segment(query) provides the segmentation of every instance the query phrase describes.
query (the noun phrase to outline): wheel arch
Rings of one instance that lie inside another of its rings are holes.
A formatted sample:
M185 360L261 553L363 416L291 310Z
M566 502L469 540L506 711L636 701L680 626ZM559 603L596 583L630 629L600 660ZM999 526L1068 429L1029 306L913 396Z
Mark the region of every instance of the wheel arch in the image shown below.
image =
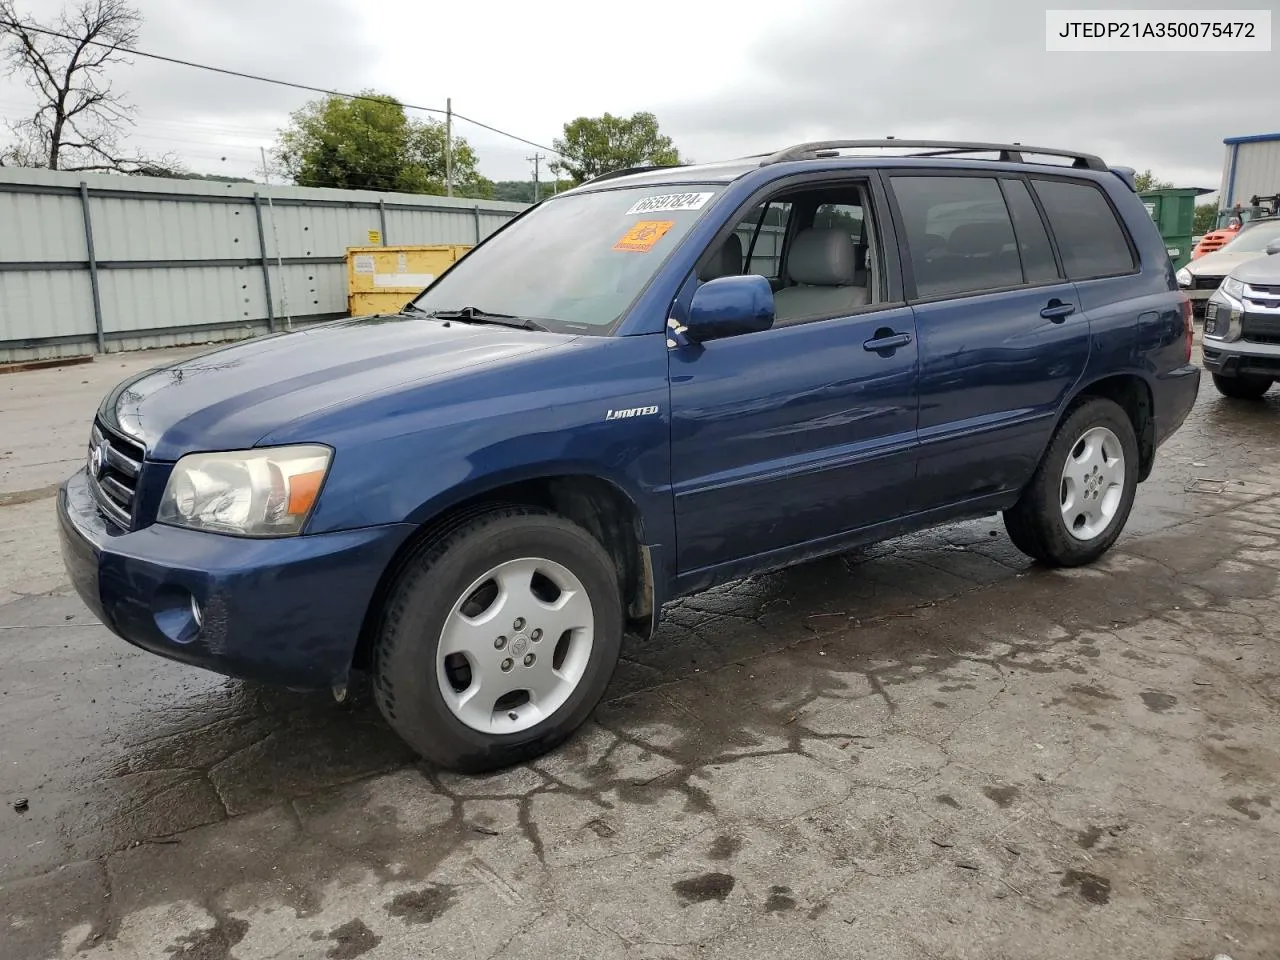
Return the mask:
M643 514L635 500L618 483L595 474L564 472L495 482L444 503L427 504L410 518L418 527L401 546L383 572L368 605L353 656L352 667L368 667L386 600L406 564L420 549L477 516L503 506L516 505L542 507L578 524L594 536L612 557L617 571L627 632L648 639L657 625L653 563L645 540Z
M1125 410L1134 428L1139 450L1139 482L1146 481L1153 469L1156 445L1154 397L1150 381L1139 373L1129 371L1100 377L1079 386L1068 403L1064 404L1057 420L1059 424L1084 400L1095 397L1112 400Z

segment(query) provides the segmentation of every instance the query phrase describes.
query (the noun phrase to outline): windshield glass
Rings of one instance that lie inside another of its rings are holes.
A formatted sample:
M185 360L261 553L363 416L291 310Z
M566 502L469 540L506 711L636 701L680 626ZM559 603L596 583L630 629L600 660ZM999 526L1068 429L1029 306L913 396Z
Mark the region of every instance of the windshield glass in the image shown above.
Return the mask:
M562 332L607 333L719 192L723 185L654 185L563 196L553 199L495 235L471 255L458 262L412 303L426 312L451 311L471 306L485 312L532 319L549 329Z
M1220 248L1220 252L1241 253L1261 252L1269 243L1280 238L1280 220L1272 222L1257 223L1241 231L1238 236Z

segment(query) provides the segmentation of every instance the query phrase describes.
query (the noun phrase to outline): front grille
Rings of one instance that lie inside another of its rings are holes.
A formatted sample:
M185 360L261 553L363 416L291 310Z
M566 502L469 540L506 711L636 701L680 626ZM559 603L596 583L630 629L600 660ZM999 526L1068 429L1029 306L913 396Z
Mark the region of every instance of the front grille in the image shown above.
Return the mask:
M145 454L143 448L136 443L106 429L96 421L92 429L89 453L89 477L91 489L103 513L112 521L125 530L131 526L138 482Z
M1222 281L1222 277L1202 277L1198 276L1194 278L1194 289L1205 290L1216 290L1220 285Z
M1246 340L1258 343L1270 343L1280 340L1280 314L1266 315L1246 312L1242 319L1241 335Z
M1244 288L1243 299L1246 311L1257 310L1268 313L1280 311L1280 287L1246 284Z

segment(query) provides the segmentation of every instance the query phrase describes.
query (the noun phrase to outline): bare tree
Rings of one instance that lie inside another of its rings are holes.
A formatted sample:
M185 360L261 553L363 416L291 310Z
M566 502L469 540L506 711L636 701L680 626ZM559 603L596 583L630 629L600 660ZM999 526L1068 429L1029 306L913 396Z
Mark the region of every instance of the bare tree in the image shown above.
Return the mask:
M171 158L150 159L137 152L128 157L120 142L123 129L132 126L132 107L113 88L105 73L112 63L128 63L125 52L137 42L142 16L122 0L81 0L76 7L64 10L52 24L37 24L19 15L15 0L0 0L0 40L8 38L4 48L10 76L20 75L39 100L32 115L9 126L18 142L4 151L0 159L9 164L78 171L115 171L139 174L163 175L176 167Z

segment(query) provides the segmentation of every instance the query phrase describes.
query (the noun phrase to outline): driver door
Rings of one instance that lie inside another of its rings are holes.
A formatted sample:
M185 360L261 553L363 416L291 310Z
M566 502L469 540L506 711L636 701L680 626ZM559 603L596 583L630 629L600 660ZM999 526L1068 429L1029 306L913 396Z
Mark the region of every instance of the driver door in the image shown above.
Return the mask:
M843 179L790 191L769 201L762 221L759 203L750 208L736 228L747 258L742 272L766 275L775 287L779 313L772 329L670 350L673 480L679 577L687 589L726 579L829 545L847 534L896 518L909 507L916 464L916 353L914 315L901 299L893 244L875 226L887 223L868 181ZM850 284L798 283L797 279L850 280L811 273L814 266L788 260L793 250L812 247L804 232L829 232L842 221L863 235L848 237L862 259L853 285L865 284L865 303L839 308ZM703 260L716 260L719 249L710 249ZM833 216L833 208L857 214Z

